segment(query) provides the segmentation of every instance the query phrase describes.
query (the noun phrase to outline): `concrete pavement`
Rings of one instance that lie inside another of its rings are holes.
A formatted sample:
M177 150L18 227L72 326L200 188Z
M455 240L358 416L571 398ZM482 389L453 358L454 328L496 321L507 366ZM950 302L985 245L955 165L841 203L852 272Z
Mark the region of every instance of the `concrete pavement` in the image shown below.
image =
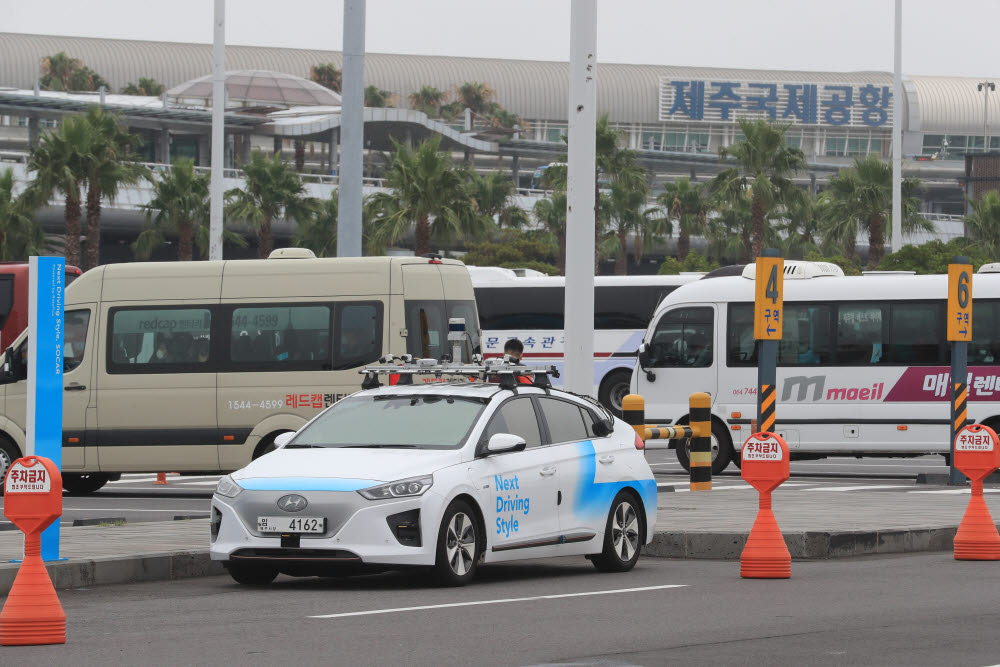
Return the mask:
M915 485L911 482L847 483L796 479L780 487L773 495L773 510L794 559L827 559L879 554L948 550L969 499L969 489ZM209 525L206 519L63 528L61 552L69 560L48 565L57 588L200 576L222 572L219 566L208 559ZM757 512L757 493L738 478L717 479L712 491L688 492L686 483L676 478L665 482L661 476L659 486L657 535L645 551L647 556L695 559L738 559ZM0 560L20 558L22 538L17 531L0 531ZM8 591L18 566L4 562L0 567L0 594ZM1000 518L1000 492L986 492L986 500L994 519Z

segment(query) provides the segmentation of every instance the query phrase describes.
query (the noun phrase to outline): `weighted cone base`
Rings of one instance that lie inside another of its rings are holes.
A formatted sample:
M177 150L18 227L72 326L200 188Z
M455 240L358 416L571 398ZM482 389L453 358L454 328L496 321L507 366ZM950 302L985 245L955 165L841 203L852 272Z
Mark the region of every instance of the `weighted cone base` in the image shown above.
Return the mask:
M0 615L0 646L59 644L66 643L66 616L39 554L36 534L33 546L26 537L25 556Z
M791 557L772 510L762 507L759 511L740 558L741 566L740 575L744 578L791 578Z
M1000 560L1000 536L991 516L980 490L979 496L974 491L954 539L954 558L958 560Z

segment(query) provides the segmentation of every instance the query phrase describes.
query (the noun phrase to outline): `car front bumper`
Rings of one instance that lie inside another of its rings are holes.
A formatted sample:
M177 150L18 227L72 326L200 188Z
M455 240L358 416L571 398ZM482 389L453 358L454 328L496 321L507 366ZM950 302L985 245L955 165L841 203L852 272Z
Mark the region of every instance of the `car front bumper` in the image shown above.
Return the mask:
M266 562L301 570L306 564L318 570L327 567L373 565L434 565L438 529L443 510L443 499L430 489L420 497L370 501L353 491L297 491L293 490L265 491L244 490L234 498L212 496L212 541L210 550L211 560ZM278 499L289 493L296 493L308 499L308 506L301 512L287 516L324 517L327 529L321 534L283 535L257 532L258 516L281 516L285 514L277 505ZM407 528L404 532L390 524L390 518L407 512L411 520L416 510L417 531Z

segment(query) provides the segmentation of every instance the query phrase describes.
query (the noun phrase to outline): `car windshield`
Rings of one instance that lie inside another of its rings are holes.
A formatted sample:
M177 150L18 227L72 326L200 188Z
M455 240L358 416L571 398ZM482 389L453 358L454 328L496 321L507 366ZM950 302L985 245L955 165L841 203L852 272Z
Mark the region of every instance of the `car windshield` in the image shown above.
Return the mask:
M469 397L418 395L368 395L347 398L337 403L302 430L286 447L291 448L322 447L343 448L347 447L445 449L454 449L462 446L485 406L483 401Z

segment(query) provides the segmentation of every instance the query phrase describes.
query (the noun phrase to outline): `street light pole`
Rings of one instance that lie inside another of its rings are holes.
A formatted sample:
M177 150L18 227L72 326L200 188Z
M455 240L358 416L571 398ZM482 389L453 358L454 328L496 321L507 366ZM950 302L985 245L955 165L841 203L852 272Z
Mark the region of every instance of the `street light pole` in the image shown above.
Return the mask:
M892 156L892 173L891 250L896 253L902 246L902 196L901 192L902 174L902 114L903 110L902 101L903 96L902 75L902 49L901 42L902 20L902 0L896 0L895 4L894 27L894 88L893 99Z
M214 0L214 27L212 81L211 148L210 203L209 260L223 260L223 215L224 125L225 87L224 62L225 46L225 0Z
M978 83L977 90L983 92L984 96L984 128L983 132L984 144L984 153L989 151L989 140L987 132L988 110L988 95L990 91L995 91L995 83L991 81L985 81Z

